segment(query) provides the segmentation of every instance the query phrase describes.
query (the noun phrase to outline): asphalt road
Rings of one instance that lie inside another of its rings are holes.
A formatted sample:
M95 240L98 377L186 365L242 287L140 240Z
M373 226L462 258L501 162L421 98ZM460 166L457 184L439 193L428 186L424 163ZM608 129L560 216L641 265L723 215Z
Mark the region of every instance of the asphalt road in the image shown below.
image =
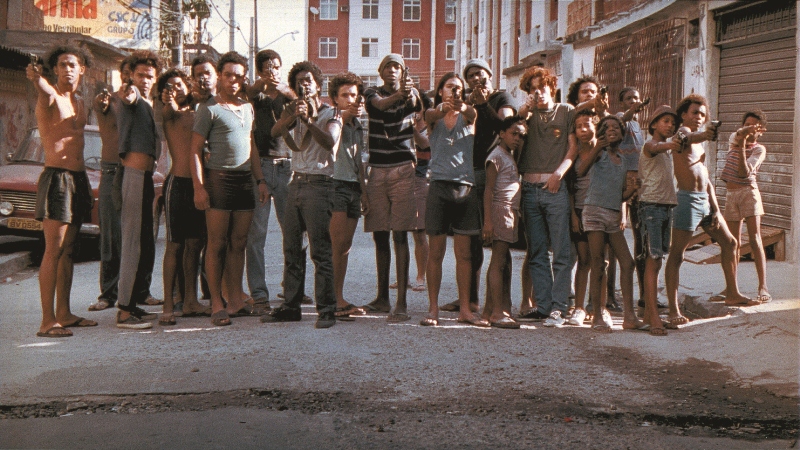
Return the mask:
M0 448L551 448L697 448L720 449L798 448L798 332L800 320L796 278L777 276L797 268L770 262L775 302L724 318L697 321L662 338L619 330L609 335L572 327L549 329L533 323L520 330L477 329L459 325L447 312L443 327L424 328L417 325L427 309L427 293L409 292L410 322L389 325L380 314L361 317L326 330L314 330L314 309L308 306L300 323L264 325L255 318L237 318L231 327L214 328L207 318L178 318L178 326L137 332L114 328L114 311L86 312L97 295L98 262L88 261L76 265L72 311L101 322L96 328L76 329L72 339L46 340L34 337L40 317L37 271L33 268L16 273L0 285ZM370 237L358 230L346 287L349 302L367 303L375 296L374 252ZM278 292L282 268L279 232L274 220L268 239L267 278L272 295ZM444 267L442 302L456 298L452 249ZM707 277L700 267L686 269L682 284ZM519 298L516 276L523 254L514 253L514 300ZM742 278L750 282L752 265L743 265ZM161 293L161 280L155 276L152 292Z

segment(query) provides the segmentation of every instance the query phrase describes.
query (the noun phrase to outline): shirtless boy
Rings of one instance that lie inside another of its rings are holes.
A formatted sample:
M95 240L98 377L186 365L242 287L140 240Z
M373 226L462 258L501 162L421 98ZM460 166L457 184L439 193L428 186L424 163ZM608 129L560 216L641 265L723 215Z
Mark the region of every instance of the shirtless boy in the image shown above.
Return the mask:
M89 219L93 198L84 165L84 127L86 123L86 113L83 101L76 93L86 68L90 65L89 54L84 49L62 46L51 50L46 60L56 77L56 84L52 85L43 77L41 66L32 64L27 67L26 76L33 83L38 95L35 112L45 154L45 166L37 184L38 188L35 213L36 219L43 222L45 249L40 269L40 290L42 309L42 319L37 337L59 338L72 336L72 332L65 328L96 326L96 322L73 315L70 310L70 295L73 272L73 246L82 222Z
M172 325L176 323L173 312L174 305L173 292L177 280L184 280L183 295L183 316L190 316L209 313L197 300L196 282L200 255L205 235L205 218L203 212L195 208L193 203L194 193L191 175L191 149L190 145L195 115L187 82L188 76L178 69L171 69L158 78L157 89L163 103L163 125L172 163L165 187L166 195L165 207L166 215L167 238L163 266L164 302L163 314L158 321L162 325ZM182 268L184 277L180 277L176 272ZM182 264L177 264L180 257Z
M705 165L705 151L700 143L717 138L717 127L707 126L704 132L698 130L707 120L707 100L698 94L690 94L681 101L676 109L680 127L676 138L681 140L680 135L685 136L681 149L673 154L674 171L678 186L677 205L674 215L672 243L666 265L665 276L669 305L668 328L675 328L679 325L688 323L688 319L681 315L677 302L677 294L679 282L679 270L684 258L684 253L697 227L701 226L721 247L722 267L726 282L726 304L732 306L751 306L759 304L741 295L738 288L735 270L736 264L734 260L736 243L720 213L713 184L709 181L708 171Z

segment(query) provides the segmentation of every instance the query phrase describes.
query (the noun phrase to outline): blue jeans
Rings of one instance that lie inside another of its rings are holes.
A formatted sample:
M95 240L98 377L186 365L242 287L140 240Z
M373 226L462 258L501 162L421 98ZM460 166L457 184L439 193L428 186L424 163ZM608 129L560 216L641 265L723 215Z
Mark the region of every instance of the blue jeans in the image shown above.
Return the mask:
M121 240L120 212L115 206L112 193L114 180L120 165L116 163L101 162L101 177L98 192L98 210L100 229L100 295L97 300L106 300L111 307L117 302L117 287L119 276Z
M265 248L271 205L274 201L276 215L280 228L284 230L284 214L288 193L288 186L291 175L291 163L288 159L277 161L267 158L261 158L261 169L271 196L263 206L257 201L247 239L246 252L246 272L249 291L252 298L256 299L269 298L269 291L266 283L265 262ZM258 199L258 185L254 184L256 199Z
M288 197L284 214L283 235L284 265L284 307L299 309L305 290L306 261L302 235L307 232L311 259L315 267L315 299L318 313L333 312L335 308L335 299L333 289L333 276L332 247L329 229L334 189L332 178L322 175L310 175L295 173L288 187Z
M571 285L570 224L570 206L565 182L562 180L559 190L554 194L544 189L544 184L522 183L522 207L526 232L530 253L529 265L538 311L543 314L549 314L553 311L561 311L563 316L566 312ZM548 253L548 243L553 253L552 265Z

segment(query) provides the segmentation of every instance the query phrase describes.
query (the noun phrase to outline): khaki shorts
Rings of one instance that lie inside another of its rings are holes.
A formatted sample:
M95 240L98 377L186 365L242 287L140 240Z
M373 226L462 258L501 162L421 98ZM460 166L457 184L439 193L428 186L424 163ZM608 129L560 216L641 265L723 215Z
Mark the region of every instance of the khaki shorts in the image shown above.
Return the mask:
M517 226L519 217L519 213L509 205L500 205L493 203L492 206L491 217L493 228L493 235L491 239L511 243L517 242Z
M369 209L364 221L364 232L389 231L411 231L418 229L417 222L417 207L414 188L415 180L415 169L413 161L398 166L390 167L371 167L365 190L367 196Z
M427 177L414 176L414 192L416 204L417 217L416 226L416 230L423 230L425 227L425 214L426 204L429 188L429 182Z
M733 190L727 190L726 197L726 202L723 216L726 220L733 221L741 221L748 217L764 215L764 210L759 188L745 187Z
M582 216L583 227L585 232L596 231L601 231L610 234L623 231L620 227L621 219L621 211L617 211L593 205L584 205Z

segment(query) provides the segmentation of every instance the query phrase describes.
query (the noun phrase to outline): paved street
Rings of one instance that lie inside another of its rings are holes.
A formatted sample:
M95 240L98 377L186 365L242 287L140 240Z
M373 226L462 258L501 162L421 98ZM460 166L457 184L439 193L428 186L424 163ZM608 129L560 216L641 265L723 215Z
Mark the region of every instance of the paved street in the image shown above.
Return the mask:
M721 318L698 320L664 338L619 330L610 336L572 327L548 329L535 322L519 330L478 329L457 325L454 314L445 313L444 327L424 328L417 325L427 308L427 293L409 292L410 322L389 326L381 315L361 317L326 330L314 330L314 310L308 306L300 323L264 325L255 318L236 318L231 327L213 328L208 318L178 318L178 326L137 332L114 328L114 311L90 313L85 310L97 295L98 262L78 263L73 288L73 312L101 322L96 328L76 329L72 339L48 340L34 337L40 318L37 271L28 268L0 280L0 448L530 448L679 448L737 449L798 448L798 327L800 323L797 266L770 261L768 267L774 302ZM374 254L370 236L357 231L346 287L349 302L362 304L372 300L375 291ZM722 289L720 267L685 265L682 292L701 298ZM271 295L278 293L282 267L279 232L274 216L270 226L267 275ZM450 249L445 264L441 302L453 300L456 293L453 256ZM751 296L756 286L753 264L741 264L740 284ZM523 254L514 252L514 303L519 302L518 272ZM162 289L158 264L152 290L158 296ZM163 253L163 238L159 240L159 258Z

